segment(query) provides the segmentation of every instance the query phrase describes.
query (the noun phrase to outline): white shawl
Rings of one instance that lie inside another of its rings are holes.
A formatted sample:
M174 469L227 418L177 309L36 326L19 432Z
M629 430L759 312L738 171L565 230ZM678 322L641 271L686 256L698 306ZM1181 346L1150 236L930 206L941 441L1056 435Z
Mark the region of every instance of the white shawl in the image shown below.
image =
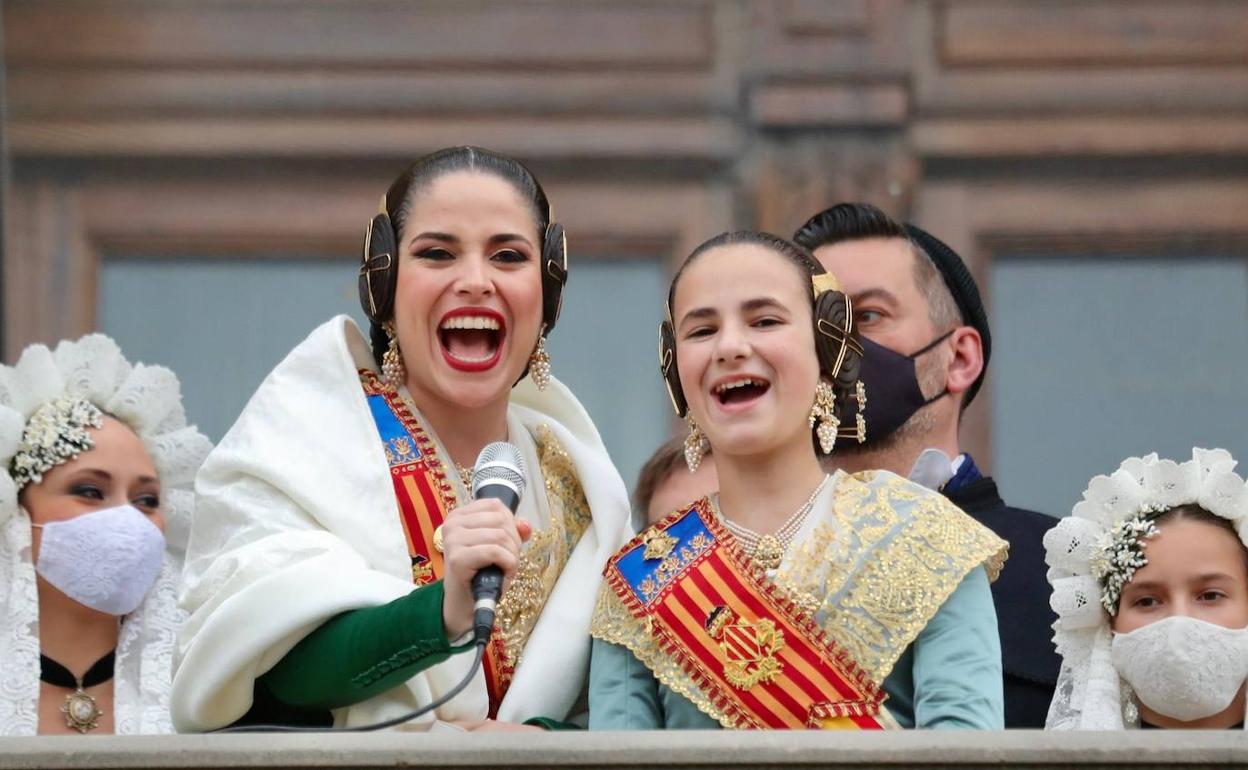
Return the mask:
M240 718L251 706L254 680L275 665L299 640L340 611L385 604L412 591L410 562L386 457L358 378L358 368L375 368L367 343L349 317L339 316L317 328L266 378L226 437L209 457L196 481L197 513L189 544L182 603L192 615L181 636L172 699L173 723L180 732L220 728ZM555 380L541 393L526 379L514 389L507 419L512 437L547 426L571 458L593 515L546 603L498 713L501 720L518 721L536 716L566 717L580 695L588 665L589 626L603 563L628 535L627 492L586 412L566 388ZM334 712L336 725L356 725L393 717L427 703L448 690L465 675L472 656L464 653L417 674L405 684L372 699ZM488 706L484 676L479 676L464 692L435 712L439 720L484 718ZM544 490L538 467L529 463L530 491Z

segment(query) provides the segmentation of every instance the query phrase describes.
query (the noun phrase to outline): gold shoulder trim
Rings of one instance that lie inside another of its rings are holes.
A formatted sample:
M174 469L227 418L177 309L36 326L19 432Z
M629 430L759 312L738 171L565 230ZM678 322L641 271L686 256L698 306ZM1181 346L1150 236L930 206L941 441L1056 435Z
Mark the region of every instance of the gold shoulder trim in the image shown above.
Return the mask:
M870 473L841 476L834 493L832 516L789 553L776 582L810 608L816 607L821 624L877 682L883 682L900 656L927 625L970 571L983 565L990 579L996 579L1007 557L1008 544L940 495L899 477Z
M518 667L527 640L572 552L591 521L591 511L572 460L548 426L538 425L534 436L541 474L551 516L548 526L532 534L524 549L516 574L507 590L499 601L496 618L507 659Z

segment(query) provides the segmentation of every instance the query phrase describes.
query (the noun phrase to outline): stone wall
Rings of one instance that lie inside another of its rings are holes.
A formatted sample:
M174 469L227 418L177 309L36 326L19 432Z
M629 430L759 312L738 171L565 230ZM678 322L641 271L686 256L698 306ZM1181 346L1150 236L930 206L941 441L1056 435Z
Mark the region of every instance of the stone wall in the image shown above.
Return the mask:
M642 768L663 767L768 770L786 768L969 768L986 767L1083 768L1133 768L1242 766L1248 762L1248 743L1241 732L1148 731L1061 734L1026 731L984 732L831 733L674 731L670 732L523 734L412 734L268 735L6 739L0 743L0 766L10 770L230 770L245 768L284 770L403 768L490 768Z

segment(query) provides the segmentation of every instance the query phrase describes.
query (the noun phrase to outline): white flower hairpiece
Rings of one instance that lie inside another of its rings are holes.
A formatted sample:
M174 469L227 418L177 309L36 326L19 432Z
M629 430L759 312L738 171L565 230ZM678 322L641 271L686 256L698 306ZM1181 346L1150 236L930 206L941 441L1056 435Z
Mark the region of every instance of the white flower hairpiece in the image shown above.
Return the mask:
M17 511L17 492L29 482L40 483L43 473L93 446L87 427L99 428L104 414L114 417L132 429L150 453L161 481L167 540L175 547L184 546L193 507L192 485L195 473L211 448L211 441L186 421L178 378L167 368L129 363L113 340L101 334L92 334L75 341L63 341L53 350L36 344L25 349L15 366L0 366L0 526Z
M1097 538L1096 547L1090 563L1092 573L1101 584L1101 604L1110 615L1116 615L1119 600L1124 586L1132 581L1135 571L1147 565L1148 561L1143 548L1143 540L1155 536L1159 533L1154 519L1168 509L1145 505L1143 509L1116 524Z
M11 463L11 475L15 485L19 490L29 483L40 483L44 473L94 447L94 442L87 428L101 428L103 415L98 407L85 400L63 397L49 402L37 409L26 424L18 450Z
M1152 455L1126 459L1112 475L1094 477L1070 514L1044 535L1049 582L1052 586L1051 606L1056 613L1054 641L1063 662L1056 695L1049 714L1048 726L1057 728L1110 729L1123 726L1123 701L1109 656L1111 618L1116 612L1122 589L1147 562L1142 543L1157 533L1155 518L1163 512L1185 504L1195 504L1233 523L1242 543L1248 548L1248 486L1234 471L1236 460L1225 450L1192 449L1192 459L1179 463Z

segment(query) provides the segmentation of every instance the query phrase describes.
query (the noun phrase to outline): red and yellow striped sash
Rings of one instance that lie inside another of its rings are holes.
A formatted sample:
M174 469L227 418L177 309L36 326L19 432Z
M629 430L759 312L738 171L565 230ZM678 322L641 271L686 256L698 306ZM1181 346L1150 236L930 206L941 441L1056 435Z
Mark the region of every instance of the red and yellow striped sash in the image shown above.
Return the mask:
M880 712L884 695L876 683L802 610L784 597L739 549L703 500L686 512L671 517L643 533L612 558L605 573L609 583L634 616L643 622L663 652L673 658L718 712L737 728L883 729L886 723Z
M434 534L445 518L459 504L445 464L438 456L434 442L396 391L388 386L370 370L360 370L360 378L390 466L391 477L411 560L412 580L419 587L443 578L444 566L442 556L433 545ZM489 698L489 716L494 718L514 674L514 663L506 651L501 634L496 626L483 662Z

